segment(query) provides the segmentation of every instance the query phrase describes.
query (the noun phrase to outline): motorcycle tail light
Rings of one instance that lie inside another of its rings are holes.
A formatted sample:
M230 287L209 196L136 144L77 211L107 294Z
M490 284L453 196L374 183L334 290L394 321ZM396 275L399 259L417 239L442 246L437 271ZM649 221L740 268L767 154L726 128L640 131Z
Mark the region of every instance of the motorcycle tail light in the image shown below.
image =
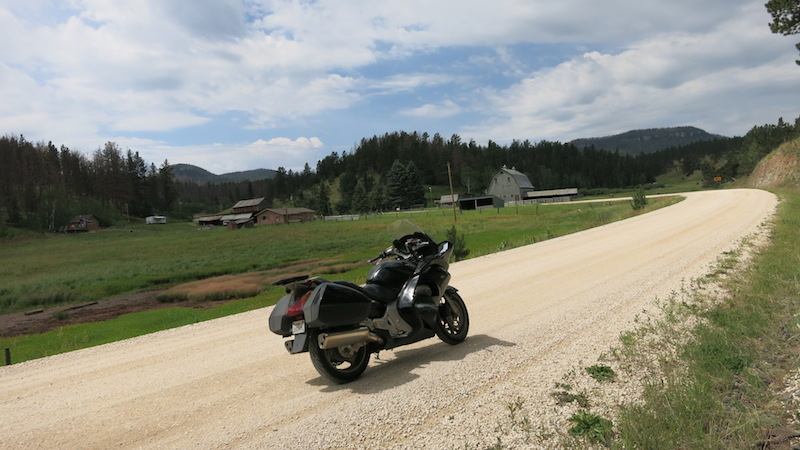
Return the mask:
M312 292L313 291L308 291L294 302L287 308L287 317L301 317L303 314L302 310L306 302L309 298Z

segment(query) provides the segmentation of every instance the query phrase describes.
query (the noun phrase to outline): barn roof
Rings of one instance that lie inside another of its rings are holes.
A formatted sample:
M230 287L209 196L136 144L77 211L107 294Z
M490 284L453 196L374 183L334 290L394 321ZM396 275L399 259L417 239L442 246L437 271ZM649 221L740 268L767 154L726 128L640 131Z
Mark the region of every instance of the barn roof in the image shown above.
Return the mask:
M459 194L454 194L452 195L448 194L446 195L442 195L440 199L440 203L451 203L454 201L458 201L459 199Z
M242 200L236 203L233 207L234 208L243 208L248 207L259 206L263 201L264 203L265 198L261 197L263 198L253 198L255 199Z
M248 219L252 218L252 213L242 213L238 214L231 214L223 215L220 219L226 222L231 221L238 221L244 219Z
M554 196L577 196L578 192L578 188L562 188L558 189L535 191L531 191L526 193L525 197L528 198L551 197Z
M292 207L288 208L267 208L262 211L268 211L273 212L280 215L286 215L306 213L315 213L315 211L307 208L299 207Z
M513 177L515 181L520 188L533 188L534 186L526 175L518 171L514 168L509 169L504 166L497 174L504 172Z

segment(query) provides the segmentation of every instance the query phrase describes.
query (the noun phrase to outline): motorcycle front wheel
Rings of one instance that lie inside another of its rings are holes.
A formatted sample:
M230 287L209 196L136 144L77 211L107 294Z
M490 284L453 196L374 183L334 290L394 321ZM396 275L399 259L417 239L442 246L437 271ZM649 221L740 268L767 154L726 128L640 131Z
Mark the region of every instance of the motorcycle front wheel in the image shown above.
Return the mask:
M437 321L434 331L439 338L446 343L453 345L460 343L466 338L469 327L469 319L467 309L465 304L457 292L453 289L448 289L439 302Z
M362 346L353 352L351 346L342 347L331 349L320 349L317 337L319 333L318 331L312 331L309 337L309 351L311 360L314 367L320 375L336 383L341 384L350 382L360 377L367 367L370 359L370 354L367 349L367 346Z

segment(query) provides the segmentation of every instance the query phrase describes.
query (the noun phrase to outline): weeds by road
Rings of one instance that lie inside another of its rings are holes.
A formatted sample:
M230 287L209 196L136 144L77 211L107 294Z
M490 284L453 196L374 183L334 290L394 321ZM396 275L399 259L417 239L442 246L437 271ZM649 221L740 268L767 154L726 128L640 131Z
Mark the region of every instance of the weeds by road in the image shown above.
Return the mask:
M748 264L741 264L741 251L724 255L713 272L664 303L661 317L621 337L621 345L612 353L614 362L625 369L618 376L642 385L641 402L624 406L614 420L614 438L604 444L616 448L769 448L792 441L800 422L800 404L784 391L786 383L798 378L796 361L800 350L800 280L797 275L800 247L797 232L800 227L800 190L779 191L782 202L772 228L771 244L756 250ZM745 242L742 251L752 251Z

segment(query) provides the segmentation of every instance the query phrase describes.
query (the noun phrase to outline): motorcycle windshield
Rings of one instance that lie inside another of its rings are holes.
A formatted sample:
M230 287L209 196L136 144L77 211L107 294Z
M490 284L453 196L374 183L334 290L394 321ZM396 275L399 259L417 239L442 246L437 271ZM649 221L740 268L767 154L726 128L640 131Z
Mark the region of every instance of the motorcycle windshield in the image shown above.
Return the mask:
M421 233L427 235L423 229L414 223L407 219L401 219L391 223L388 227L388 232L392 239L408 235L412 235L416 233Z

